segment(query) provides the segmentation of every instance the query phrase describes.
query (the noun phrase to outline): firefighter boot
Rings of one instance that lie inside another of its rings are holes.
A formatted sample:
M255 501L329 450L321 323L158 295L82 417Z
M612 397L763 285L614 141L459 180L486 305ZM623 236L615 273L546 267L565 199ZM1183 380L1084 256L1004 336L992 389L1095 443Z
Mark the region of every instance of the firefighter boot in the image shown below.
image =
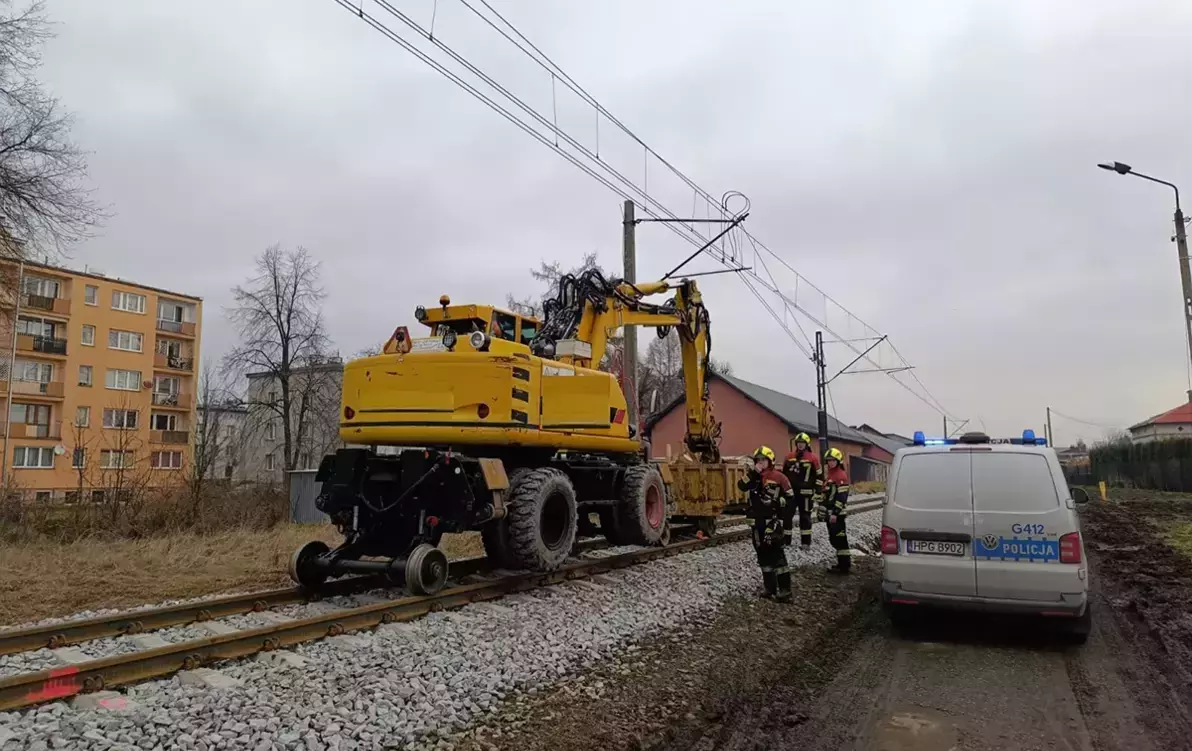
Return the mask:
M791 588L791 575L788 569L776 574L777 593L775 597L776 601L782 603L791 603L793 599Z
M777 589L777 581L775 572L772 570L763 570L763 580L765 591L763 597L769 599L775 597Z

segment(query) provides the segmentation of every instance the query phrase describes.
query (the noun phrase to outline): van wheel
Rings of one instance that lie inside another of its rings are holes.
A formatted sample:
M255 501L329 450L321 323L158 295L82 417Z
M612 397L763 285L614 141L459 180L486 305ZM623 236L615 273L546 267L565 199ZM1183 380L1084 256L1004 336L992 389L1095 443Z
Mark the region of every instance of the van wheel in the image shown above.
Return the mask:
M1091 614L1092 606L1090 601L1086 606L1084 613L1077 618L1066 624L1064 632L1064 640L1071 644L1078 645L1082 645L1086 643L1092 629L1092 616Z

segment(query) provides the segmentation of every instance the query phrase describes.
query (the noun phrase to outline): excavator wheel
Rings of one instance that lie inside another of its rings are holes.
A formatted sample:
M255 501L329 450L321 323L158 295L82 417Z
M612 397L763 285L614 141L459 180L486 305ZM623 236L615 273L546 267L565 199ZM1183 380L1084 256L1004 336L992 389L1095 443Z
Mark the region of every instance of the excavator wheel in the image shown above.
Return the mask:
M575 542L578 518L576 495L571 480L560 470L547 467L532 470L521 476L511 487L508 521L512 555L515 566L533 571L553 571L565 562Z
M488 522L481 527L481 536L486 556L497 567L506 568L515 567L516 563L513 556L509 525L509 513L508 508L506 517ZM508 476L510 490L515 488L518 482L531 470L523 467L512 470Z
M666 487L658 470L652 464L643 464L627 468L622 485L622 494L617 510L618 534L626 544L655 545L660 541L665 530L668 515Z

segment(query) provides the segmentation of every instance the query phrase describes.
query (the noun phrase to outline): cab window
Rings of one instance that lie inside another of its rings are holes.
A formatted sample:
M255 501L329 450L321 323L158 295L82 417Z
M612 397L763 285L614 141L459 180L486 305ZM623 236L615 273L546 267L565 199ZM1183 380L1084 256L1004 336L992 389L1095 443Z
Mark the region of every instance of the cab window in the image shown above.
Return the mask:
M493 316L493 325L494 333L501 338L510 341L517 341L517 326L516 317L512 315L494 311Z
M538 333L538 323L533 320L527 320L523 319L521 322L521 335L520 342L529 345L536 337Z
M445 334L448 330L454 331L458 336L466 336L475 331L484 331L485 327L485 321L477 318L475 319L469 318L467 319L460 319L443 321L435 324L434 335L440 337Z
M895 479L893 503L899 507L915 510L950 510L971 511L971 468L969 452L929 452L902 456Z

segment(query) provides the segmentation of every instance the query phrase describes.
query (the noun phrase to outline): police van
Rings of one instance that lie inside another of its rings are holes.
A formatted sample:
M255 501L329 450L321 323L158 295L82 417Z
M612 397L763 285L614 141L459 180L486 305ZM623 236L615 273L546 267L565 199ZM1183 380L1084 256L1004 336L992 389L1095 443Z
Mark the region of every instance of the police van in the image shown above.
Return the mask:
M896 452L889 477L881 534L883 561L882 602L896 620L930 606L1040 615L1055 618L1078 644L1086 640L1091 624L1088 596L1088 569L1075 505L1089 501L1083 489L1070 490L1053 449L1028 429L1020 439L992 439L980 432L949 439L930 439L916 431L913 444Z

